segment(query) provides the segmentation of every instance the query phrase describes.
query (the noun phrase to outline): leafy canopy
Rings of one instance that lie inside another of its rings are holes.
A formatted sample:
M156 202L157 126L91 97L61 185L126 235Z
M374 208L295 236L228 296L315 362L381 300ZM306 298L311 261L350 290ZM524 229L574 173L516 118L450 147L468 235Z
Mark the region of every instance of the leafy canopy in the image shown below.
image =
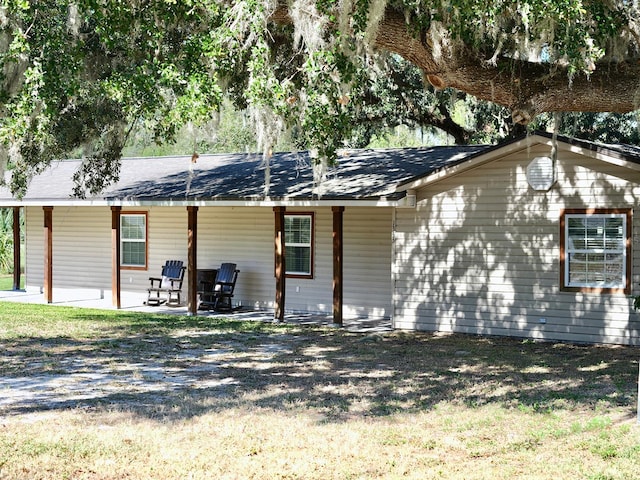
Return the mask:
M75 176L77 196L96 193L118 177L121 152L134 126L143 124L158 143L174 141L183 125L205 123L215 116L224 98L229 98L237 108L248 109L257 130L259 143L267 160L274 143L287 130L295 129L298 143L317 152L318 161L330 162L345 142L355 137L377 114L371 111L372 98L386 95L379 87L390 75L387 52L395 52L417 65L435 87L452 87L510 108L518 121L526 122L541 112L557 109L630 111L629 95L638 97L637 65L640 34L638 3L631 0L501 0L490 2L475 0L243 0L237 1L203 0L3 0L0 10L0 160L13 164L12 191L17 195L24 193L29 178L54 160L82 147L84 163ZM587 105L583 88L594 88L596 76L607 69L625 91L624 99L609 89L591 97L601 103ZM558 78L574 91L561 103L552 96ZM635 79L625 84L621 71ZM416 104L415 112L429 108Z

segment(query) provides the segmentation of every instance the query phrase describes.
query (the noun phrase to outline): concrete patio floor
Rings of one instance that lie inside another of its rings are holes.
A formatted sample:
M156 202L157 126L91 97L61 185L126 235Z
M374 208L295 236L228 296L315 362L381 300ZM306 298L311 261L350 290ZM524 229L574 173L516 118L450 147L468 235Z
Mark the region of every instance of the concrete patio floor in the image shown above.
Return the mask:
M117 310L112 304L110 296L93 291L65 289L54 289L52 305L111 310ZM164 305L156 306L144 305L144 299L138 294L128 296L124 293L121 300L121 311L143 312L182 315L188 314L186 305L174 307ZM198 316L211 316L238 319L236 320L274 322L274 310L257 310L246 307L241 307L231 312L219 312L203 310L198 310ZM392 331L391 319L385 318L352 318L343 320L342 328L351 332L371 333ZM286 312L284 322L288 323L331 326L339 326L333 323L333 318L331 314L319 314L292 312ZM0 291L0 301L36 304L47 304L43 294L36 291L14 290Z

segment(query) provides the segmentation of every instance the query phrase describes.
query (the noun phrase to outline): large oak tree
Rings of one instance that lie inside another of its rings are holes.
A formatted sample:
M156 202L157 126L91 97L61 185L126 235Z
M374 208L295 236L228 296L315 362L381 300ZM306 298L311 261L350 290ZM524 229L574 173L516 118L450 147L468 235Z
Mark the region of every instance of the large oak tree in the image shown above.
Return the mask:
M0 9L0 141L2 162L13 162L12 190L20 196L30 176L75 149L83 148L85 161L76 175L77 195L97 191L117 177L122 148L134 125L145 124L159 142L172 140L183 124L205 122L213 116L225 96L252 113L266 159L275 140L287 129L295 128L322 163L331 160L342 143L375 116L366 105L382 76L389 74L382 61L391 51L418 66L426 82L438 88L453 88L511 109L514 121L525 124L544 111L631 112L640 104L640 14L637 0L291 0L287 2L275 0L4 0Z

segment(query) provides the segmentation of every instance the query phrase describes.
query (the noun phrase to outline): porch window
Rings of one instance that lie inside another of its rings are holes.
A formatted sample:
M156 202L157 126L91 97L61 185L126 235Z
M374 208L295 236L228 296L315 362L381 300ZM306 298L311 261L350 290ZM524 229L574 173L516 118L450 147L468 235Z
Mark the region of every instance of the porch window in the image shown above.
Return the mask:
M122 213L120 218L121 222L121 266L132 268L146 268L147 264L147 217L146 213Z
M303 214L295 213L289 213L285 215L285 243L286 275L294 277L303 277L312 278L313 274L313 213L307 213Z
M606 293L622 292L630 294L631 258L631 209L619 210L597 209L593 210L567 210L563 213L561 221L561 263L562 289L569 291L595 291Z

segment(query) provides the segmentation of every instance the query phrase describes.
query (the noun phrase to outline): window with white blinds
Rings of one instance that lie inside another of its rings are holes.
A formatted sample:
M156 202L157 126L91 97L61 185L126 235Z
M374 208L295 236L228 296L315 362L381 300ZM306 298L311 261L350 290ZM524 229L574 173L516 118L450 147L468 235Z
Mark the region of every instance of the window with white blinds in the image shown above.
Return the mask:
M121 222L121 267L145 268L147 260L147 217L146 213L122 213L120 218Z
M630 212L607 212L603 211L579 213L573 212L564 214L564 229L562 237L564 280L564 287L583 288L616 289L628 289L629 279Z
M285 252L286 274L292 276L298 276L311 277L313 274L313 214L285 214Z

